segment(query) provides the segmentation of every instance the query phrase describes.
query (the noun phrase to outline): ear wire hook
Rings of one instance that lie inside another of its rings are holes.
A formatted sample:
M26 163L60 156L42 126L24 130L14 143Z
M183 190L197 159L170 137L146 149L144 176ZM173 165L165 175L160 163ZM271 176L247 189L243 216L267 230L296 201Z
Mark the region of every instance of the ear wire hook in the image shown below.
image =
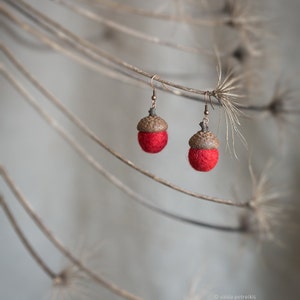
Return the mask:
M150 84L153 90L153 93L151 98L152 100L151 105L151 109L150 107L149 113L151 116L155 116L156 114L156 100L157 98L156 93L156 89L153 82L155 78L158 78L158 76L159 75L155 74L151 77Z
M150 84L153 90L153 93L151 98L152 100L152 106L151 106L154 110L156 107L156 98L157 100L156 93L156 89L153 82L155 78L158 78L158 75L156 74L154 74L151 79L150 82Z
M211 100L209 94L209 92L205 92L204 95L205 105L204 112L204 116L202 122L199 123L200 127L201 125L202 131L208 131L208 125L209 121L208 114L209 116L208 104L208 100Z

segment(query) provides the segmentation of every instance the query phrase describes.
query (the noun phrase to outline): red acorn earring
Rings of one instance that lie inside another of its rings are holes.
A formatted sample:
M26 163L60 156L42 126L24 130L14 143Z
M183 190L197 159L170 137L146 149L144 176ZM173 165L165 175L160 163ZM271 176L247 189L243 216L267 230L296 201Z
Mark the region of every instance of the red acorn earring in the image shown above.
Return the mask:
M189 143L190 147L188 155L189 161L191 165L195 170L200 171L206 172L212 170L216 165L218 161L219 154L218 150L219 142L217 138L213 133L209 131L208 126L209 119L208 118L208 107L206 103L204 113L204 118L200 124L201 130L199 131L190 138Z
M168 135L167 131L168 125L165 120L160 117L156 115L156 98L157 100L155 88L152 81L156 75L154 75L151 80L151 85L153 89L152 104L147 117L142 118L139 122L137 126L138 134L138 141L141 147L145 152L150 153L157 153L161 151L166 145L168 141Z

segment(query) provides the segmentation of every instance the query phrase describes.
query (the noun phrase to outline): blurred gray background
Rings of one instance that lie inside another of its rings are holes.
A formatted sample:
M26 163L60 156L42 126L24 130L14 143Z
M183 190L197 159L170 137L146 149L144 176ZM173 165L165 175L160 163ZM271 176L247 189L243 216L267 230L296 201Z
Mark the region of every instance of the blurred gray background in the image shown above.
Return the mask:
M203 108L202 104L158 91L158 113L169 122L169 142L165 151L153 156L142 152L137 143L136 123L146 115L150 105L151 87L143 89L113 80L80 65L70 59L43 46L22 32L1 16L1 40L40 81L91 128L109 145L131 161L163 178L189 189L206 194L226 198L238 195L238 200L247 200L251 194L251 180L248 168L249 155L254 169L259 174L270 157L275 161L271 181L281 191L290 191L282 200L292 209L285 213L286 220L276 234L280 243L257 241L253 236L219 232L180 223L160 216L140 206L97 173L63 141L1 76L0 85L0 161L9 172L32 205L52 231L81 258L91 257L86 263L122 287L146 299L187 299L191 285L197 278L199 299L217 299L216 297L252 295L259 299L296 299L300 296L299 227L299 186L300 164L299 122L297 118L281 132L274 119L267 115L255 121L242 119L242 131L249 144L249 151L237 143L238 160L232 157L226 149L224 121L218 109L211 113L211 129L218 133L221 143L219 166L208 174L201 174L192 170L187 161L188 138L197 131ZM86 38L113 54L135 65L173 81L202 89L214 88L217 77L214 58L190 54L136 40L75 15L66 9L49 1L29 0L31 4L81 36ZM91 141L80 132L18 73L1 52L1 61L28 89L47 110L106 168L132 188L163 208L204 221L225 224L235 224L239 210L194 199L164 187L127 167ZM299 0L271 1L258 1L260 14L267 18L266 30L272 33L272 37L262 36L264 55L257 67L261 77L261 84L255 91L254 103L267 103L272 96L278 78L287 78L295 88L299 87L299 14L300 4ZM4 214L0 210L0 300L50 299L52 283L31 258L15 235ZM163 22L141 17L103 11L106 17L148 33L181 43L211 48L214 31L205 28L193 29L187 25ZM57 271L68 264L45 238L23 211L4 183L0 180L0 191L9 204L30 241L46 261ZM184 1L132 1L126 3L153 10L175 13ZM115 299L119 298L90 282L86 299ZM82 294L76 290L69 299L85 299ZM203 1L204 8L210 4Z

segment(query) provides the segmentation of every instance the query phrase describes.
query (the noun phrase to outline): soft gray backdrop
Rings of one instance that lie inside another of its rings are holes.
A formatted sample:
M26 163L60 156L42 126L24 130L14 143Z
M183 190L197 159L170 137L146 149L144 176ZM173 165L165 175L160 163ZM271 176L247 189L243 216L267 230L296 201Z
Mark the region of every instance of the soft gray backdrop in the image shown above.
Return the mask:
M254 168L260 173L270 156L275 160L272 179L280 188L291 190L289 202L294 211L287 216L286 226L277 233L284 246L271 243L262 245L250 237L213 231L179 223L159 216L138 205L93 170L55 133L2 77L0 83L0 162L5 166L33 206L56 235L83 258L98 245L100 249L88 264L126 289L147 299L180 300L187 296L192 280L199 278L198 291L204 294L203 299L216 299L216 295L223 296L255 295L257 299L295 299L300 296L299 281L299 236L297 226L299 202L299 176L300 172L298 122L286 131L282 146L275 121L267 117L254 123L244 120L243 132L249 144L249 152L238 144L239 160L235 160L225 149L223 118L218 132L219 115L218 109L211 114L212 128L219 133L222 144L220 164L210 174L199 174L189 167L187 159L187 140L198 128L203 105L158 91L158 111L169 123L169 145L161 154L150 156L140 151L136 139L136 122L146 114L150 104L151 89L140 89L117 82L84 68L65 57L38 45L36 41L23 34L1 17L1 39L41 82L81 118L108 144L126 157L144 168L188 189L226 198L232 197L233 189L243 201L249 197L251 189L248 161L250 153ZM111 33L99 25L89 22L48 1L31 1L33 5L74 31L129 62L175 81L203 89L214 87L216 77L214 64L212 60L141 42L118 33ZM177 193L138 174L121 163L86 138L25 81L1 54L1 60L30 90L44 107L52 114L109 170L123 181L155 203L174 212L212 222L234 223L237 210L206 203ZM268 17L268 29L275 35L265 43L267 54L261 67L262 79L261 91L255 102L267 102L272 95L276 79L282 75L292 78L294 87L299 83L299 15L300 4L298 0L278 1L264 1L262 14ZM37 300L49 297L52 283L35 263L18 240L3 213L0 210L0 300ZM211 36L204 29L193 33L188 27L119 14L118 20L146 32L185 43L196 42L203 46L202 41ZM56 270L63 268L67 263L39 232L20 207L1 180L0 189L33 245ZM91 284L87 299L117 299L117 297ZM129 3L152 9L156 4L139 1L125 1ZM175 75L194 73L191 77L180 78ZM175 9L171 1L165 1L169 10ZM79 294L70 299L84 299Z

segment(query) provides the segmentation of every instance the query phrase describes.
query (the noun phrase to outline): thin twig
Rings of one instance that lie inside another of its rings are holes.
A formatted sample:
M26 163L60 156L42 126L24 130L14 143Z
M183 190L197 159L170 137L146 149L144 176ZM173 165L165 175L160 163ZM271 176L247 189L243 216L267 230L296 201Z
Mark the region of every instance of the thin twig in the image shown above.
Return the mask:
M81 64L112 79L117 80L124 83L133 85L139 87L144 88L150 85L148 80L144 80L141 78L123 71L119 70L115 72L113 67L108 68L108 64L101 61L101 65L106 65L107 67L99 66L100 63L98 59L89 57L89 60L82 56L74 54L71 50L67 50L66 46L62 46L28 24L22 21L7 9L0 4L0 12L6 17L23 30L29 33L35 37L44 44L50 48L63 54ZM193 95L177 90L168 88L167 90L163 85L159 85L155 88L175 95L198 101L205 101L202 99L198 97L200 96ZM218 103L215 104L219 105Z
M22 0L14 1L16 0L3 0L7 3L13 7L18 10L24 15L30 18L34 22L49 32L55 35L77 49L81 49L83 51L88 55L96 54L116 65L143 76L151 79L155 74L150 73L141 69L136 66L130 64L108 53L76 35L65 28L45 15L38 11L28 4ZM213 98L214 96L213 91L206 91L188 87L163 79L157 76L153 80L167 86L182 90L193 94L204 95L210 94Z
M230 23L231 18L227 16L218 16L214 19L215 18L197 18L190 16L181 16L162 13L146 10L121 3L113 2L115 1L99 0L79 0L82 2L86 2L90 5L101 5L116 12L127 13L141 16L146 17L167 21L178 22L193 25L213 27L224 25ZM55 1L57 0L50 0Z
M16 58L6 47L0 44L0 49L21 73L53 104L72 122L90 138L114 156L127 165L135 170L157 182L182 193L199 199L202 199L218 203L232 205L242 207L248 206L248 203L238 203L201 194L190 191L171 183L166 180L155 175L143 169L136 165L132 162L123 157L117 152L105 144L90 128L69 110L62 104L60 100L42 86L37 79L33 77L30 73Z
M66 44L61 45L56 42L27 23L23 21L15 15L11 13L9 9L0 4L0 12L6 17L23 30L29 33L35 37L43 43L48 46L52 49L60 52L81 64L95 71L100 72L104 75L114 79L123 82L140 87L145 87L150 85L149 80L145 80L135 75L123 70L117 69L111 66L110 62L105 61L100 57L94 53L78 50L81 53L86 54L81 56L80 56L73 53L75 47L70 47L71 50L67 50ZM157 85L156 88L157 89L174 94L174 95L184 97L193 100L205 102L203 99L197 95L175 89L170 88L166 88L165 85ZM215 105L220 105L217 101ZM107 66L105 67L99 65L99 64ZM90 59L93 63L89 62ZM87 56L89 60L86 59ZM122 74L115 73L117 72Z
M0 4L0 11L4 16L8 18L21 28L26 31L33 35L42 42L54 50L60 52L74 60L82 64L95 71L100 72L104 75L119 81L123 82L140 87L145 87L150 85L149 81L144 80L129 73L119 70L114 69L110 65L110 69L102 66L96 65L95 63L100 63L99 58L89 52L90 53L85 55L90 58L94 63L90 62L86 59L80 56L75 54L71 51L67 50L65 46L61 46L54 41L38 31L28 24L22 21L13 14L6 8ZM168 87L165 84L161 85L157 85L156 88L166 92L174 94L174 95L197 101L205 102L206 100L194 94L180 90ZM262 112L269 111L270 109L269 105L240 105L235 102L235 107L242 110L246 110ZM218 106L222 104L218 101L213 104ZM289 110L285 113L296 113L292 110ZM102 60L100 64L105 64ZM211 93L216 94L216 90ZM203 93L207 95L207 91ZM186 91L190 88L185 88ZM159 79L157 76L155 80ZM119 72L123 74L115 73Z
M35 23L43 28L47 31L71 45L76 49L83 51L86 55L99 56L118 66L149 78L153 78L153 75L123 61L96 47L92 44L82 39L78 36L63 27L35 9L22 0L17 1L11 0L4 0L10 5L32 20ZM176 89L184 90L184 91L197 94L214 98L220 102L226 97L227 100L230 104L231 110L224 110L228 119L231 120L236 105L234 102L230 102L229 93L222 95L222 89L218 89L210 91L204 91L183 86L161 79L158 76L153 79L164 85L166 88L170 86ZM238 120L238 116L234 114L233 118ZM231 112L229 116L227 116L227 112ZM233 129L235 125L236 124L232 124ZM238 129L233 131L238 132Z
M191 219L171 213L156 206L151 203L144 197L136 192L126 185L111 173L109 172L84 149L81 145L77 143L75 139L64 130L56 120L49 115L46 111L41 108L37 102L15 78L7 71L0 65L0 70L4 76L24 98L52 128L56 130L69 145L85 160L98 172L101 174L115 186L125 193L134 200L141 205L147 208L160 214L176 220L187 223L224 231L235 232L243 232L244 228L239 227L234 227L219 225L208 224L203 222ZM239 205L232 204L232 206L237 206ZM227 202L222 204L228 204ZM247 208L250 206L246 206Z
M40 32L40 31L34 28L27 23L22 21L1 4L0 5L0 12L6 17L23 30L29 33L35 37L50 48L63 54L81 64L97 72L101 73L105 76L124 83L133 85L139 87L144 88L150 85L149 81L147 81L133 74L128 73L128 72L113 68L108 62L100 61L99 58L94 55L91 58L91 55L86 55L89 59L89 60L85 58L85 56L78 55L73 53L74 48L70 47L70 50L67 50L66 45L61 45L56 42ZM172 94L178 96L197 101L205 102L205 100L194 94L190 94L186 92L174 89L167 88L163 85L156 85L155 88ZM221 105L218 101L214 105ZM106 67L101 66L105 65Z
M52 0L68 8L77 14L85 17L96 22L104 25L107 27L133 37L152 43L168 47L182 51L197 54L213 55L212 51L197 47L192 47L175 43L170 41L164 40L156 36L149 35L137 30L107 19L101 16L83 8L77 5L72 4L67 1L63 0Z
M25 210L30 217L35 223L38 227L57 249L75 265L80 269L93 280L113 293L125 299L130 300L142 300L142 299L117 286L103 277L96 273L90 269L61 243L55 236L48 228L44 223L41 218L37 215L29 203L19 190L13 180L2 166L0 164L0 174L16 198Z
M45 45L40 43L39 41L28 39L19 31L13 26L7 22L6 23L4 19L0 19L0 26L1 30L16 41L19 45L23 45L24 46L28 49L36 50L41 52L43 51L44 52L49 50L49 47Z
M48 267L46 263L39 255L34 249L21 229L13 215L4 198L1 194L0 196L0 205L2 206L3 210L19 239L32 257L42 270L53 280L58 276L57 274Z
M118 66L148 78L151 79L155 74L150 73L128 63L108 53L76 35L65 28L45 15L35 9L24 1L22 0L17 1L13 0L3 0L18 10L24 15L30 18L34 22L38 25L42 27L48 32L52 34L56 35L56 37L68 43L73 47L82 51L87 55L95 58L95 54L101 57ZM159 82L167 88L170 87L190 93L204 96L208 96L216 99L218 104L219 99L222 95L219 90L217 93L216 90L201 90L193 88L188 87L168 81L157 76L156 76L153 81ZM233 102L231 106L236 106Z
M0 4L0 12L11 21L20 28L25 31L29 33L35 37L41 42L46 45L50 48L63 54L81 64L95 71L103 74L108 77L118 80L124 83L134 85L140 87L144 87L149 85L149 83L142 80L142 79L135 77L131 74L126 74L126 76L113 71L113 68L111 69L99 65L99 61L96 61L90 58L90 60L78 55L73 53L71 50L67 50L66 47L59 44L52 39L49 38L38 30L35 29L27 23L22 21L8 10Z
M99 72L106 76L122 82L143 88L150 85L149 81L146 81L141 78L134 75L121 70L115 70L110 65L110 69L108 69L109 64L103 62L102 60L101 62L95 57L90 55L82 56L77 55L72 52L72 47L69 47L70 51L66 45L62 46L57 43L52 39L48 38L45 34L43 34L38 30L29 25L29 24L22 21L13 14L6 8L0 4L0 13L1 13L24 31L28 32L34 36L47 46L54 50L62 53L68 57L85 66L97 72ZM168 88L164 85L156 85L155 88L172 94L178 96L193 100L204 102L205 100L196 95L192 94L182 91L174 89ZM213 105L221 105L218 101ZM107 66L107 67L103 67L100 63ZM90 61L85 58L89 56Z

